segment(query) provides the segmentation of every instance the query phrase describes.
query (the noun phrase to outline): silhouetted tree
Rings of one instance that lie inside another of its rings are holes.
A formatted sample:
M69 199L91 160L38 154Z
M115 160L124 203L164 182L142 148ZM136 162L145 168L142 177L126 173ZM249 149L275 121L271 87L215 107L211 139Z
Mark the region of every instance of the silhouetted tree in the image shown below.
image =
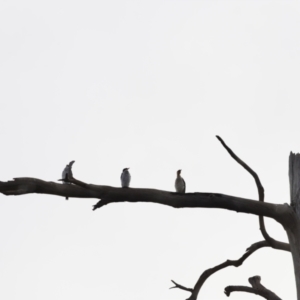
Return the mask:
M230 149L221 138L217 136L218 139L234 160L253 176L258 190L258 201L228 195L213 193L192 193L180 194L161 190L130 188L125 189L107 186L88 184L74 178L71 171L66 177L60 180L73 184L62 184L51 182L46 182L42 180L33 178L16 178L12 181L4 182L0 182L0 192L6 195L21 195L31 193L49 194L66 197L89 198L97 198L101 200L93 206L93 210L99 209L105 205L112 203L123 202L151 202L171 206L175 208L197 208L201 207L210 208L218 208L256 215L259 217L260 229L264 239L251 245L246 251L244 255L237 260L228 260L223 263L205 271L201 275L193 288L189 288L172 281L174 286L170 288L177 288L190 292L191 294L188 300L196 300L201 288L209 276L220 270L230 266L238 267L254 252L264 247L270 247L274 249L291 252L293 260L297 292L297 299L300 300L300 154L290 153L289 162L290 196L290 204L274 204L264 202L264 189L257 174ZM259 276L255 276L248 279L252 287L242 286L227 286L224 291L227 296L236 291L252 293L259 295L267 299L277 300L281 299L261 284ZM272 218L281 224L287 233L289 243L280 242L270 237L266 230L264 222L264 217Z

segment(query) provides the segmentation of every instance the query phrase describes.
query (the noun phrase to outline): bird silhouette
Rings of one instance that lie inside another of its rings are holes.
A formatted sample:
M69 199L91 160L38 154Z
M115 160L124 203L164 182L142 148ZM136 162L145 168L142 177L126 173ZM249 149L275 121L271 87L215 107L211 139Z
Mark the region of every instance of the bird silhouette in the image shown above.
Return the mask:
M67 164L62 173L62 178L63 184L72 184L69 182L63 180L68 180L68 178L71 178L73 176L72 171L72 165L73 165L75 161L71 161L69 164ZM68 197L66 197L66 200L68 200Z
M131 178L131 176L128 170L130 169L128 168L124 168L121 175L121 184L122 188L128 188L130 184Z
M175 188L177 193L185 193L186 187L185 181L184 180L181 176L181 170L178 170L177 173L177 177L175 181Z

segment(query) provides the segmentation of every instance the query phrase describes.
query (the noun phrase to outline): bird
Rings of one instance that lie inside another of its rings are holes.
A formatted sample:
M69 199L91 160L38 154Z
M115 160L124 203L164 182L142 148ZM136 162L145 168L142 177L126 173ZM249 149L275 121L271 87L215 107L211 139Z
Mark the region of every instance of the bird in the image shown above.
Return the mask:
M72 184L69 182L64 181L64 180L68 180L69 178L73 176L72 171L72 165L73 165L75 161L72 161L68 164L67 164L62 173L62 178L63 184ZM68 197L66 197L66 200L68 200Z
M131 176L128 170L130 169L128 168L124 168L121 175L121 184L122 188L128 188L130 184Z
M184 180L181 176L181 170L178 170L177 173L177 177L175 181L175 188L177 193L185 193L186 187L185 181Z

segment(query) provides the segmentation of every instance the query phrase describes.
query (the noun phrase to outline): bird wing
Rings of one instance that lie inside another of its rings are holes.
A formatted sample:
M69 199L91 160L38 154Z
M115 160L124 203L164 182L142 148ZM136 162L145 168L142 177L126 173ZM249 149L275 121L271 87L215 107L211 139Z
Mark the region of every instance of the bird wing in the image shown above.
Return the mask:
M65 167L62 173L62 178L65 179L67 172L67 167Z
M184 187L183 191L184 190L183 192L185 193L186 189L186 184L184 179L182 178L183 183Z

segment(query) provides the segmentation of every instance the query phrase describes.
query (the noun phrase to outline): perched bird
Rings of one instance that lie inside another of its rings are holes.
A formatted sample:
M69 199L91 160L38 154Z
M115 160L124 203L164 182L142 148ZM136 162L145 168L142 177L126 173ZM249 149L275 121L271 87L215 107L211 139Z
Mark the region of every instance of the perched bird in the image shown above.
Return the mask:
M121 184L122 188L128 188L130 184L131 176L128 170L130 169L128 168L124 168L122 173L121 176Z
M175 181L175 188L177 193L185 193L186 187L186 185L184 180L181 176L180 173L181 175L181 170L178 170L177 173L177 177Z
M67 164L62 173L62 180L68 179L69 178L73 176L72 171L72 165L73 165L75 161L72 161L68 164ZM70 182L67 182L63 181L63 184L70 184ZM68 197L66 197L66 200L68 200Z

